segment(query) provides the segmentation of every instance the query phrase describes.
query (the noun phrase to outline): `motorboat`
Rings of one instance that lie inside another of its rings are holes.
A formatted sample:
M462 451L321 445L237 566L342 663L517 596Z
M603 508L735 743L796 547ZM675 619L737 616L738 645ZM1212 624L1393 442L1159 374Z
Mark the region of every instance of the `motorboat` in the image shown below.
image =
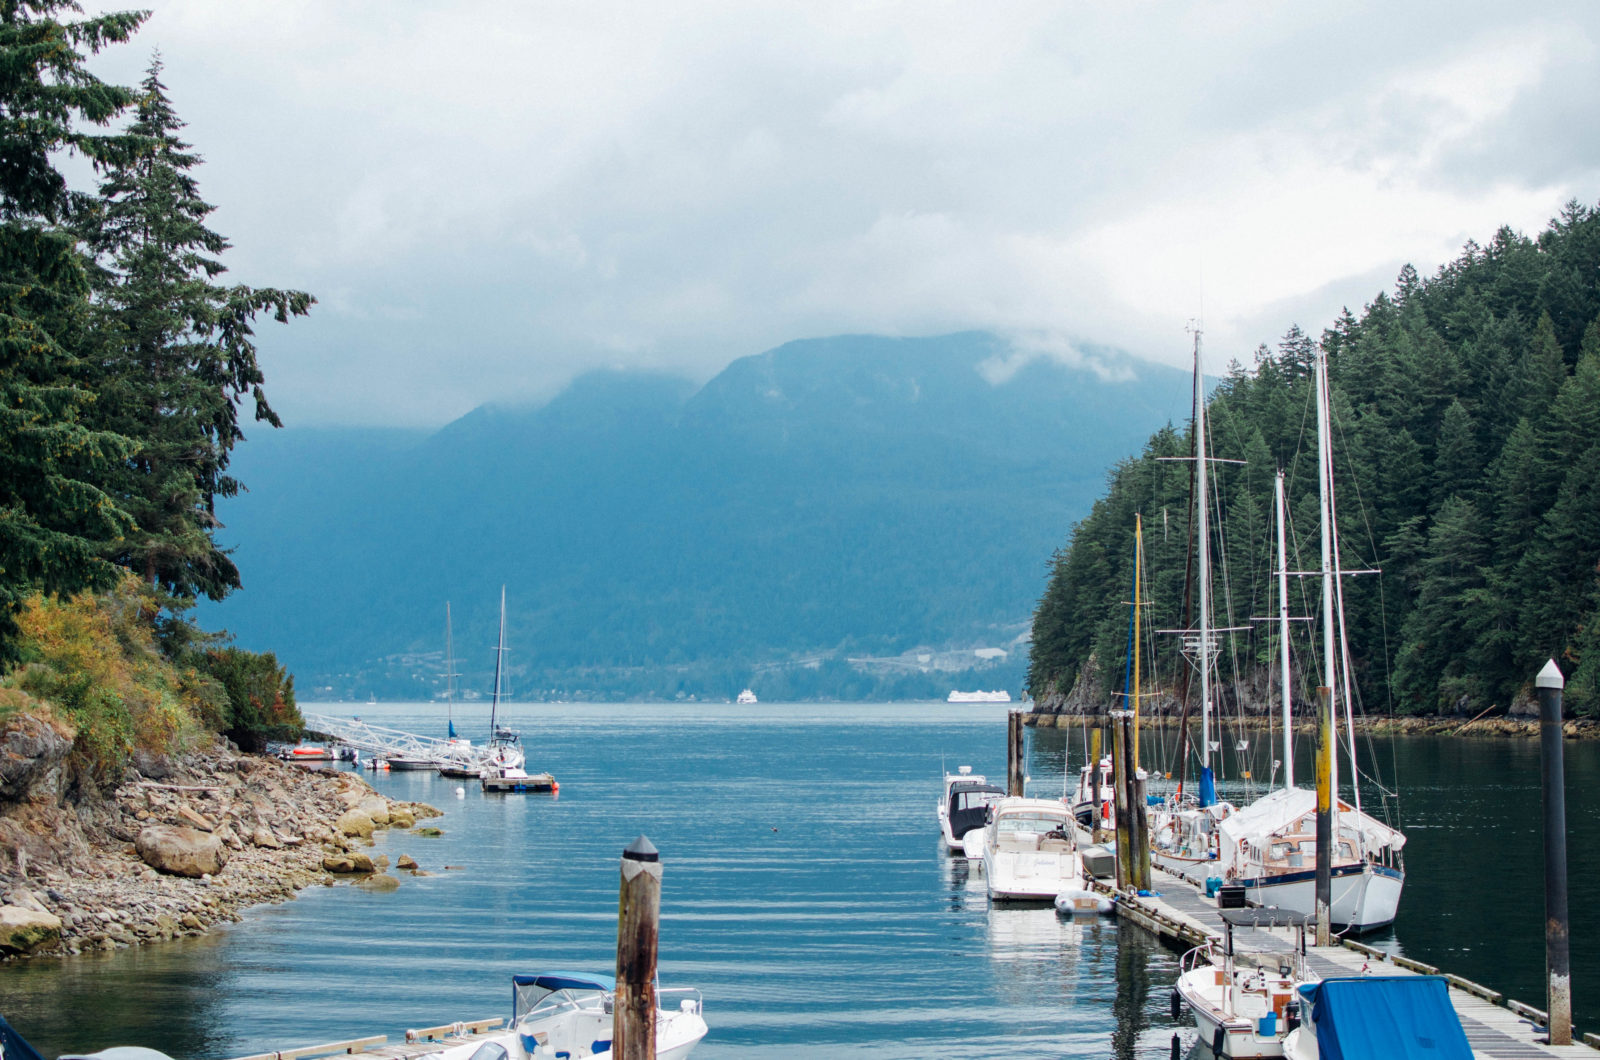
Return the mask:
M1180 963L1180 974L1173 991L1172 1010L1175 1020L1186 1003L1200 1029L1200 1040L1208 1044L1214 1057L1242 1060L1283 1057L1285 1040L1295 1022L1295 990L1308 980L1304 955L1307 917L1274 909L1223 909L1226 932L1224 946L1219 953L1215 941L1187 952ZM1298 928L1300 945L1292 952L1270 951L1240 955L1234 949L1234 928L1276 926Z
M937 807L937 815L946 849L951 853L964 854L963 837L974 829L981 829L987 821L988 808L1005 795L1004 789L986 782L986 777L971 774L971 766L961 766L957 774L945 774L942 796Z
M393 771L432 771L436 769L438 763L435 759L428 757L404 754L388 756L385 760L389 769Z
M520 767L501 767L497 769L485 769L480 775L481 789L488 793L526 792L555 794L559 792L559 785L551 773L528 774Z
M513 1014L506 1032L426 1055L422 1060L555 1060L561 1058L608 1060L612 1054L615 982L613 976L594 973L553 971L532 975L513 975ZM656 1056L659 1060L683 1060L709 1031L703 1016L703 1001L697 989L657 989Z
M758 699L755 693L750 689L746 687L738 696L736 702L742 705L752 705L758 703Z
M1219 859L1215 869L1225 881L1244 885L1246 899L1260 905L1270 905L1308 915L1315 914L1316 840L1316 792L1301 788L1283 788L1272 791L1220 823L1218 830ZM1339 799L1334 816L1336 831L1332 846L1330 924L1363 933L1394 922L1405 878L1399 858L1406 839L1401 833Z
M332 761L337 759L337 753L331 748L324 745L302 742L280 749L276 756L285 761L311 762Z
M1099 791L1098 808L1096 799L1094 769L1092 765L1086 764L1080 768L1078 783L1071 801L1074 816L1080 825L1092 831L1096 829L1109 829L1113 827L1114 801L1113 766L1111 757L1107 755L1101 757L1099 765Z
M1073 821L1064 801L1019 797L1005 797L989 808L989 822L980 833L969 832L966 841L976 834L982 836L982 858L987 890L991 901L1053 901L1062 891L1084 886L1077 850Z
M1298 1026L1285 1037L1283 1055L1291 1060L1380 1056L1388 1060L1470 1060L1474 1055L1448 993L1448 981L1440 975L1336 977L1297 987Z

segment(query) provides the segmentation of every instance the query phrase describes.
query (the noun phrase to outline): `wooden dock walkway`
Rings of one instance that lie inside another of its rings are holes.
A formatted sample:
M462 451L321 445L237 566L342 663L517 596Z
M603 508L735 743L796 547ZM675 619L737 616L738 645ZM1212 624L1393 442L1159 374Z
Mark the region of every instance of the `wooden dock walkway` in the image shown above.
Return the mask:
M1554 1058L1593 1060L1600 1054L1600 1035L1585 1034L1571 1046L1553 1047L1545 1043L1545 1013L1469 981L1407 958L1392 956L1350 940L1328 947L1308 946L1305 964L1316 976L1439 974L1451 982L1449 994L1475 1056L1492 1060L1548 1060ZM1094 881L1093 888L1114 898L1119 915L1174 943L1192 947L1215 942L1220 953L1225 927L1215 899L1206 899L1201 888L1179 876L1153 868L1154 894L1148 897L1116 893L1115 888L1104 881ZM1246 951L1289 954L1298 948L1298 930L1285 928L1234 929L1235 953Z
M311 1058L358 1054L365 1060L412 1060L463 1044L480 1041L505 1033L505 1017L454 1023L405 1031L404 1040L390 1043L386 1036L376 1036L305 1046L235 1058L235 1060L307 1060Z

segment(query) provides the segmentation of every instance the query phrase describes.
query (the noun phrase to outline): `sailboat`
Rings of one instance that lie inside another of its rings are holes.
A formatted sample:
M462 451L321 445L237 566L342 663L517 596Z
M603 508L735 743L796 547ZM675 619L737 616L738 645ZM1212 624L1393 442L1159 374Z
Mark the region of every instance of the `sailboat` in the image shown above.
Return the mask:
M1350 803L1338 799L1337 750L1333 755L1333 797L1331 924L1360 932L1384 927L1394 921L1404 882L1402 833L1362 811L1353 724L1338 554L1336 509L1333 491L1326 354L1319 350L1314 364L1317 410L1322 597L1323 683L1329 695L1342 700L1352 778ZM1276 485L1281 681L1285 784L1219 824L1219 869L1226 879L1243 884L1249 901L1307 915L1315 914L1317 792L1294 786L1287 627L1287 554L1285 545L1283 478L1280 471ZM1335 658L1342 662L1343 687L1335 685ZM1329 742L1337 741L1337 731L1323 734ZM1330 712L1336 730L1338 710ZM1337 627L1339 655L1334 654Z
M1199 793L1179 791L1151 812L1151 859L1158 868L1180 875L1210 874L1210 864L1219 858L1218 825L1235 811L1232 803L1218 800L1211 754L1221 745L1212 739L1212 693L1216 658L1220 650L1218 634L1235 630L1214 628L1211 597L1211 547L1208 438L1206 400L1201 363L1201 332L1194 330L1194 407L1193 418L1198 575L1198 628L1167 631L1181 635L1184 653L1193 657L1200 680L1201 727Z
M448 778L465 779L478 777L481 769L478 759L479 752L473 748L470 740L458 736L453 723L454 679L460 675L454 671L452 626L450 603L446 603L446 660L447 746L436 764L439 775Z
M483 759L479 777L484 792L556 792L558 788L553 777L547 773L530 775L523 769L525 758L517 733L499 724L498 711L503 692L504 656L506 652L506 615L505 590L502 586L498 640L490 722L490 733L487 756Z

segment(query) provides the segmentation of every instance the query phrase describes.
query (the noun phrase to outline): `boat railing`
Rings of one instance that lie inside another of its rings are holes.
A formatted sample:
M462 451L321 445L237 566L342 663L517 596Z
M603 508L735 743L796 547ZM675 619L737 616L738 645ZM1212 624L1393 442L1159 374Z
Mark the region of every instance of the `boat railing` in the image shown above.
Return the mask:
M703 1014L703 998L701 993L698 989L691 987L657 988L657 1003L659 1008L669 1008L664 1000L670 996L679 1002L678 1008L682 1010L684 1001L692 1002L692 1011L698 1014Z

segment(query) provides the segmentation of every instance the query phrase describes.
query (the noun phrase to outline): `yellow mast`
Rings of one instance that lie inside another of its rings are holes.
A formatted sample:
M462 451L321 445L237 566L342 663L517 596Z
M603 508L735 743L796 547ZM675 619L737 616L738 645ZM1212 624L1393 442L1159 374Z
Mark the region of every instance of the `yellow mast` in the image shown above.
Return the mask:
M1134 592L1133 683L1132 694L1133 724L1132 745L1134 769L1139 769L1139 713L1141 662L1140 642L1142 619L1141 612L1142 515L1136 512L1136 538Z

